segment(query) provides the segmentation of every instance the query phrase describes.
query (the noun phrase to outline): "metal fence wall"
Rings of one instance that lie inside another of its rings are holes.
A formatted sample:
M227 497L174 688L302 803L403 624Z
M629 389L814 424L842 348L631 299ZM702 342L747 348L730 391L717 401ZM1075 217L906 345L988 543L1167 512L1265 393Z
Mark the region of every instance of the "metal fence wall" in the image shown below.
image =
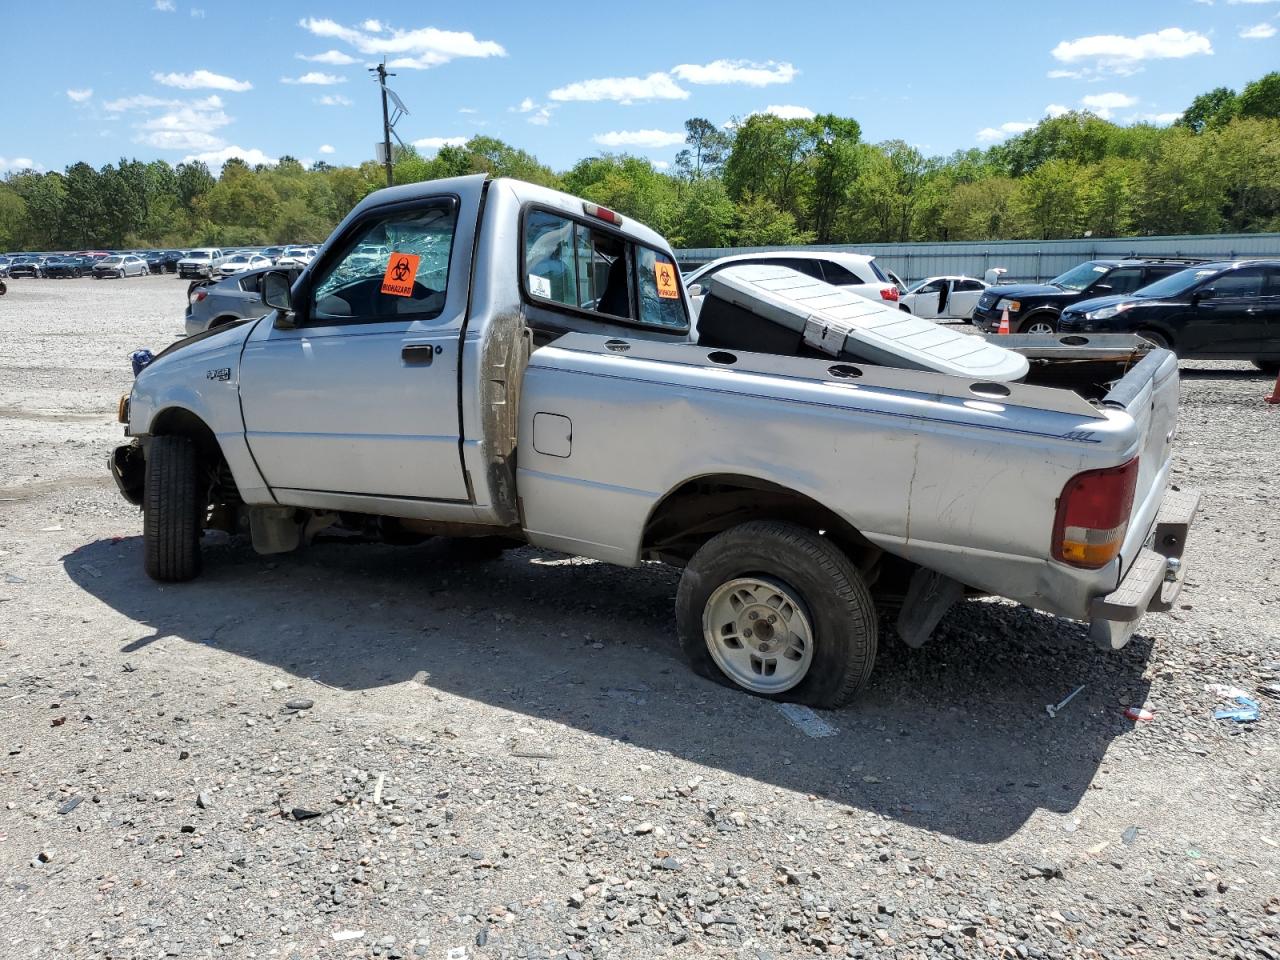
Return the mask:
M889 243L784 247L709 248L676 250L677 263L686 271L729 254L788 250L853 252L872 255L908 283L933 275L964 274L981 278L989 267L1007 267L1007 280L1045 280L1056 276L1088 259L1142 255L1229 259L1237 257L1280 257L1280 233L1261 234L1232 234L1094 239Z

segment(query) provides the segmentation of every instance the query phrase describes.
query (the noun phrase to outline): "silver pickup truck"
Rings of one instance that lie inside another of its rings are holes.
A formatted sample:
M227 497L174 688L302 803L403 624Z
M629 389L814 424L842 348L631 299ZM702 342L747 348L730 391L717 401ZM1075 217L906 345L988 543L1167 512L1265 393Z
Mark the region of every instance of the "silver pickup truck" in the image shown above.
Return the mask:
M694 315L669 246L650 229L589 202L527 183L481 175L379 190L350 212L292 288L282 273L262 280L269 313L177 342L141 371L119 411L131 441L113 451L110 467L125 498L142 507L146 573L161 581L183 581L199 573L202 529L247 533L259 552L292 551L333 526L403 544L435 536L465 539L479 551L520 541L624 566L657 560L683 568L676 605L678 639L696 670L757 694L830 708L848 702L869 679L884 614L908 643L922 644L952 604L967 596L1000 595L1050 613L1089 622L1092 638L1107 650L1123 646L1146 611L1168 609L1182 585L1181 556L1198 497L1166 490L1178 399L1177 359L1132 337L969 337L946 343L934 324L870 303L803 275L725 271Z

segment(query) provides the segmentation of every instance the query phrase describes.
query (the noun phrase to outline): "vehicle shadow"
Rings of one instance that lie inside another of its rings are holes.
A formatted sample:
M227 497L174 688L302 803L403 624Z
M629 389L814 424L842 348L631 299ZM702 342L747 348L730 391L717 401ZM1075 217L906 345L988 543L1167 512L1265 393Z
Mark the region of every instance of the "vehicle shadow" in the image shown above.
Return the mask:
M1274 379L1274 375L1266 373L1252 366L1245 369L1225 369L1191 368L1183 366L1179 371L1180 378L1186 380L1209 380L1242 381L1250 380L1267 381Z
M160 586L142 574L140 537L87 544L62 559L75 584L153 632L122 647L121 658L163 637L201 643L345 690L369 690L414 679L455 695L683 758L805 794L815 794L914 826L979 844L1008 838L1038 810L1073 811L1092 781L1111 741L1133 728L1117 704L1145 702L1151 641L1139 635L1120 653L1102 654L1088 642L1082 626L999 601L975 601L956 607L927 647L917 651L886 637L870 688L849 709L823 714L840 732L815 740L789 724L773 705L696 676L687 668L674 641L672 606L678 575L654 563L632 571L524 547L488 563L456 562L442 541L414 548L320 543L292 556L259 558L239 539L206 547L203 577L189 584ZM1083 683L1086 689L1055 719L1045 710Z

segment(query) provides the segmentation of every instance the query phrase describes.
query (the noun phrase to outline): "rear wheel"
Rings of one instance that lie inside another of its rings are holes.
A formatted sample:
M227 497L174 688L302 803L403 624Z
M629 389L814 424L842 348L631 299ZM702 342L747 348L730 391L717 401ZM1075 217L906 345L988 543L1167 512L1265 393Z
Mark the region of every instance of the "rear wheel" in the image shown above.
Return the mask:
M195 445L186 437L159 436L152 439L147 452L144 495L144 566L149 577L162 582L179 582L193 579L201 570L200 539L207 502L200 483Z
M726 531L709 540L689 561L677 591L676 614L680 643L693 668L705 676L764 697L828 708L846 705L868 681L877 649L877 616L869 590L854 565L833 543L807 528L775 521L750 521Z

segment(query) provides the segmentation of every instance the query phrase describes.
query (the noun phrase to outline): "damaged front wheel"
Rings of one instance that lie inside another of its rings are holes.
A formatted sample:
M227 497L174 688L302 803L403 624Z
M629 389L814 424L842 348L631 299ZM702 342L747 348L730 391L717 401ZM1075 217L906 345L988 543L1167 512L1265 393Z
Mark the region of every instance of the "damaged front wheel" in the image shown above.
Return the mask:
M162 582L178 582L190 580L199 574L201 567L200 540L207 505L200 483L196 449L190 438L175 436L158 436L151 440L147 451L143 505L144 566L149 577Z

